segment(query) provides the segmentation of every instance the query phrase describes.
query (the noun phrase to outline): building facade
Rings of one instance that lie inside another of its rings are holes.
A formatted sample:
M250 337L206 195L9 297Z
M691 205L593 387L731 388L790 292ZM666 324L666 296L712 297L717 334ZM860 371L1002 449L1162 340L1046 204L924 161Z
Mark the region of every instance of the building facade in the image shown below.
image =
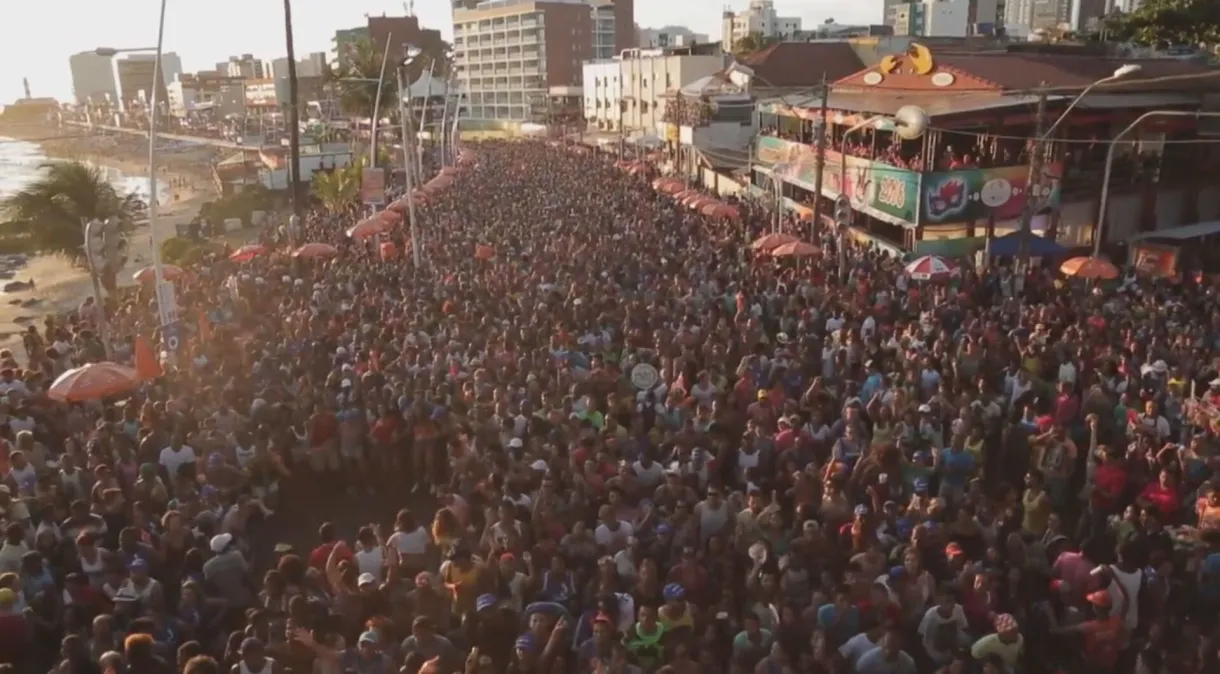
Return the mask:
M791 37L801 30L801 19L797 17L783 17L778 15L772 0L751 0L746 10L739 12L725 11L722 15L722 44L725 51L732 51L733 45L752 34L758 34L765 38L778 38Z
M637 46L643 49L656 48L682 47L700 44L707 44L711 42L709 35L696 33L682 26L666 26L658 29L641 28L637 30Z
M106 100L117 101L119 97L113 56L101 56L92 51L75 54L69 57L69 62L72 78L74 97L77 104L84 104L89 102L100 103Z
M906 36L960 38L981 35L995 35L998 27L1003 27L1005 7L1002 0L922 0L918 2L889 3L886 7L886 21L897 36Z
M228 77L247 79L266 79L269 74L265 63L250 54L244 54L240 56L232 56L226 61L217 64L217 70Z
M401 63L405 57L407 45L422 48L437 45L442 39L439 30L422 28L417 16L405 16L395 17L383 16L368 16L367 34L376 54L386 54L388 64Z
M938 0L922 3L924 7L923 32L919 35L930 37L965 37L971 34L970 5L972 0Z
M359 42L370 38L369 34L369 30L367 26L337 30L333 38L335 60L342 68L347 63L348 53L353 46Z
M634 49L625 51L617 58L607 61L591 61L583 65L585 121L589 125L602 130L641 134L655 134L663 118L667 99L681 87L721 71L726 65L724 57L719 55L672 54L658 49Z
M180 56L174 52L162 53L161 66L161 72L162 78L167 86L177 80L180 79L184 72Z
M613 17L614 52L629 48L634 44L633 0L618 0L612 2L577 0L489 0L472 8L454 7L454 71L466 96L468 115L471 119L521 121L532 118L531 102L549 98L552 89L563 88L568 91L581 86L581 64L593 57L596 39L604 54L608 45L609 26L597 22ZM630 30L623 31L623 21Z
M325 52L316 52L297 60L296 69L298 77L320 77L324 75L327 69L327 61ZM271 67L272 77L277 80L288 77L288 68L289 60L285 58L280 58L272 61Z
M165 80L157 77L155 55L149 54L132 54L123 59L116 61L116 68L120 100L124 109L146 105L152 99L154 82L156 87L156 99L163 102L168 100Z

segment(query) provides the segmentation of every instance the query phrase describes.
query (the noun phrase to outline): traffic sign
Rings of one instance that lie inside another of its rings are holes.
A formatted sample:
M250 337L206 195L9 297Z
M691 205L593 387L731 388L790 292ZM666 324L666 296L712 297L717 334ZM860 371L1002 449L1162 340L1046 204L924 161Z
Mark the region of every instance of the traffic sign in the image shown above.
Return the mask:
M162 342L166 350L170 352L175 352L179 349L181 342L179 324L175 322L162 326L161 331Z
M171 281L163 280L155 286L159 322L161 326L166 326L174 323L178 320L177 316L176 299L174 286Z

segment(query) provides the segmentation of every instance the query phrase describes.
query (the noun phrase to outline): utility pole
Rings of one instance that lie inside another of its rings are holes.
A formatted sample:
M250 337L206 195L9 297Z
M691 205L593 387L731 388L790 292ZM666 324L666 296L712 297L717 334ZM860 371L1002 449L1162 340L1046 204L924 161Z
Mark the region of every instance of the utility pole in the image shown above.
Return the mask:
M619 160L625 160L625 144L624 117L625 109L623 100L619 100L619 107L618 129L619 135Z
M1044 155L1047 97L1048 99L1044 81L1040 87L1036 115L1034 143L1031 152L1028 176L1027 175L1025 201L1021 219L1019 250L1019 262L1021 273L1026 273L1029 264L1030 252L1029 238L1032 234L1032 218L1038 205L1037 201L1040 196L1040 185L1042 176Z
M828 113L828 103L830 88L825 73L823 73L821 88L821 98L818 122L816 149L816 167L814 191L815 198L812 207L813 224L810 233L816 233L821 224L821 205L824 174L826 159L826 149L829 134L827 121Z
M292 214L288 230L291 241L295 244L296 233L299 229L303 208L300 192L300 129L298 99L298 81L295 54L293 26L291 7L291 0L283 0L286 50L288 72L289 98L286 122L289 128L289 161L290 195Z

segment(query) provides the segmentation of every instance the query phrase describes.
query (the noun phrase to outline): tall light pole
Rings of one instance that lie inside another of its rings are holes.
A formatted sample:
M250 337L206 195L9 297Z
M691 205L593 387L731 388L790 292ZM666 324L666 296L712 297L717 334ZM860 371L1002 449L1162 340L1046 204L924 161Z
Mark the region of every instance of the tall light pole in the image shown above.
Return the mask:
M176 304L172 284L165 282L160 247L158 227L157 153L157 133L158 85L164 86L161 80L162 56L167 0L161 0L160 6L157 44L152 50L145 48L124 49L100 48L94 51L101 56L111 56L120 53L155 51L152 86L148 104L149 115L148 188L149 194L148 213L158 315L163 341L168 345L172 345L165 331L177 322ZM176 338L171 342L176 343Z
M417 271L422 270L422 244L414 204L411 151L413 144L409 142L410 122L405 99L410 96L410 83L406 82L405 70L419 55L422 51L417 47L407 44L405 60L396 68L398 81L398 102L402 137L406 195L408 207L408 216L413 262Z
M1041 92L1039 100L1038 130L1031 157L1026 186L1027 195L1022 212L1018 258L1022 267L1026 267L1029 257L1029 238L1032 234L1032 218L1038 206L1035 200L1041 197L1040 185L1045 154L1045 144L1053 135L1057 128L1080 102L1096 87L1128 77L1139 72L1143 68L1137 64L1125 64L1116 69L1111 75L1093 82L1076 95L1066 108L1050 126L1043 131L1041 124L1046 103L1046 91Z
M1156 110L1145 113L1132 122L1115 136L1111 142L1108 150L1104 169L1102 186L1099 200L1100 209L1094 234L1093 257L1099 257L1101 246L1104 236L1104 223L1107 213L1110 182L1115 151L1122 139L1149 118L1156 117L1177 117L1208 118L1220 117L1220 112L1185 111L1173 110Z
M298 79L296 65L291 0L283 0L286 52L288 67L289 98L286 123L289 127L290 175L290 200L292 211L288 231L291 242L295 244L296 235L299 230L302 207L300 196L300 127L298 103Z

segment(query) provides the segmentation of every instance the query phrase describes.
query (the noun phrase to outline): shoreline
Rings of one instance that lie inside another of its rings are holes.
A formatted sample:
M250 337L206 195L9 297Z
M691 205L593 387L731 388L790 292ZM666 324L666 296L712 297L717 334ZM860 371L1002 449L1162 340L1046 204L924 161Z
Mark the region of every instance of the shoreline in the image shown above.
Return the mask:
M35 289L0 293L0 349L10 349L19 362L27 360L20 334L32 325L41 330L47 316L57 317L77 309L84 300L94 294L91 277L85 269L73 266L65 259L51 255L29 256L26 266L16 271L11 281L34 279ZM177 235L177 225L186 223L196 216L202 203L217 198L208 170L208 164L194 152L162 154L158 174L158 192L169 184L169 198L159 206L156 232L160 241ZM48 159L72 160L89 163L103 170L117 170L127 179L147 177L147 155L140 157L135 144L117 144L112 148L91 147L87 136L82 135L80 139L56 138L57 128L32 127L0 129L0 135L38 145ZM129 235L129 255L127 263L118 275L119 286L134 286L133 272L152 263L152 231L147 224L140 224Z

